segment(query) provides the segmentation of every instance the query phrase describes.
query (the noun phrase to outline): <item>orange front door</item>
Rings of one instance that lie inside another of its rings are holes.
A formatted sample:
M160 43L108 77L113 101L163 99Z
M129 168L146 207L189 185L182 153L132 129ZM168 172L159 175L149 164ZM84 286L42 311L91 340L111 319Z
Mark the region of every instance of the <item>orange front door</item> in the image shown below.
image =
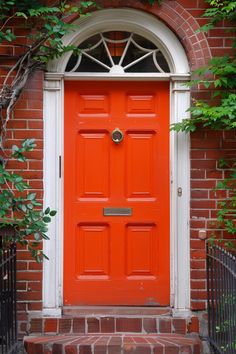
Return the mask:
M64 190L65 200L64 283L64 305L168 305L170 296L169 285L170 262L169 249L169 82L70 82L66 81L65 86L65 186Z

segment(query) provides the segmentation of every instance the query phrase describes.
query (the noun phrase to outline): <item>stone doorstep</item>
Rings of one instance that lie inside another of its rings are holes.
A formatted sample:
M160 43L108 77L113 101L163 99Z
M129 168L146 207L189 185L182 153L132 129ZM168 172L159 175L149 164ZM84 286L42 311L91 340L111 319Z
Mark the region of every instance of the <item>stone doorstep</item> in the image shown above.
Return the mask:
M63 306L63 315L72 316L94 316L96 315L108 317L111 316L118 316L122 317L129 316L147 316L170 315L171 313L171 307L156 307L124 306Z
M200 339L197 336L189 337L176 334L148 334L144 335L138 334L114 334L112 335L99 333L95 333L92 335L73 335L41 336L35 337L29 336L24 338L24 344L27 354L202 354L202 347Z
M94 315L91 314L86 316L64 316L55 318L51 317L31 317L29 320L28 334L33 335L41 335L76 334L81 333L85 334L98 333L140 333L144 334L149 333L175 333L184 335L192 333L199 333L199 320L195 315L185 319L173 317L171 315L165 316L160 315L152 316L130 316L122 317L115 315L114 316Z

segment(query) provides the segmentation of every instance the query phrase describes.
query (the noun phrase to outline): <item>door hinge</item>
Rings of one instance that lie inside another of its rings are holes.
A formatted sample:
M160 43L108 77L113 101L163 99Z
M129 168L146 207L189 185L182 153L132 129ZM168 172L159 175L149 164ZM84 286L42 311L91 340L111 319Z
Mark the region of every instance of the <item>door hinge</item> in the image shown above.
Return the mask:
M59 155L59 178L61 178L61 155Z

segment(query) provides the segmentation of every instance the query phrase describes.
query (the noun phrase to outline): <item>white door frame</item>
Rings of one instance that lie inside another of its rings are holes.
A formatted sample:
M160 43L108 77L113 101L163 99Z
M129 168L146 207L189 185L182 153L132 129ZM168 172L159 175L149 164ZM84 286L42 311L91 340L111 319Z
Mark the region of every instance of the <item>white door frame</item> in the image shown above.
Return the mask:
M67 54L58 60L51 63L48 67L49 72L45 74L44 89L44 200L45 206L49 206L58 211L56 216L49 226L49 232L50 240L45 241L43 247L50 260L43 263L43 315L60 315L63 302L63 206L64 202L63 193L63 152L64 136L63 132L64 120L64 80L157 80L170 80L170 123L178 122L189 116L187 110L190 104L190 96L189 89L182 84L189 79L189 68L185 52L177 38L165 25L154 17L144 12L128 9L111 9L99 11L84 19L76 21L79 25L78 30L65 37L65 44L78 44L90 36L98 32L121 29L128 31L133 31L156 43L163 53L171 69L171 74L123 74L125 75L65 73L65 68L70 55ZM170 276L171 282L171 294L170 301L174 314L185 316L189 315L190 303L190 290L189 219L190 182L189 163L189 134L170 132L170 141L171 192L170 203L171 213L170 252L171 272ZM59 163L62 167L59 174Z

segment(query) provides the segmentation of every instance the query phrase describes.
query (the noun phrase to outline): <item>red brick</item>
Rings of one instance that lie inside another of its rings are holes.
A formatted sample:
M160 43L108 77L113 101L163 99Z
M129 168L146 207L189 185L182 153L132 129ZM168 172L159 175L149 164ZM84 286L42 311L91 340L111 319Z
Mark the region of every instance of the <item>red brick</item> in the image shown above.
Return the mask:
M57 332L58 324L58 319L48 318L47 317L44 321L44 333L55 333Z
M17 269L18 270L26 270L27 268L27 263L23 261L19 261L16 263Z
M17 293L17 297L18 301L29 301L42 300L42 292L34 291L30 292L32 291L28 291L26 292L19 292Z
M208 191L206 190L192 190L191 194L191 198L194 199L207 199L208 197Z
M42 270L42 263L38 263L34 261L31 261L27 264L29 264L29 270Z
M159 321L159 332L162 333L171 333L171 322L170 318L161 318Z
M192 290L191 293L191 299L196 300L206 300L207 298L207 292L202 290Z
M66 354L76 354L78 353L77 348L76 346L70 345L66 345L64 349L65 353Z
M209 170L211 171L206 171L206 178L209 179L221 179L223 178L223 174L222 171L216 170Z
M148 346L137 346L139 347L135 347L137 348L131 351L130 347L124 348L124 349L123 353L126 354L132 354L130 353L139 354L151 354L151 350L150 346L146 347Z
M104 333L114 333L115 329L115 319L112 317L102 317L101 320L101 332Z
M156 318L144 318L143 321L143 328L146 333L156 333L157 331L157 329Z
M184 319L180 319L176 318L176 319L174 318L172 322L172 325L174 329L174 333L181 334L186 334L187 330L186 325L186 320Z
M73 333L85 333L85 318L74 318L73 321Z
M191 178L194 179L204 179L205 177L205 172L206 174L205 170L198 170L200 169L194 170L192 168L191 173Z
M34 100L30 99L29 101L28 99L28 108L31 109L40 109L44 108L42 106L42 100Z
M42 310L42 302L36 301L38 302L32 302L32 301L28 303L28 310L31 311L38 311Z
M192 139L191 142L191 148L206 149L216 149L221 147L221 142L219 140L213 139Z
M194 310L205 310L206 308L206 302L204 301L191 301L191 309Z
M117 332L141 332L142 328L142 320L139 318L117 318L116 321L116 328Z
M194 260L193 262L193 259L190 263L190 268L193 269L203 269L203 271L206 267L205 261L203 260Z
M23 130L25 131L19 130L15 130L13 136L14 134L14 139L32 139L30 138L39 139L43 139L43 131L41 130Z
M59 320L59 333L63 334L66 333L70 333L72 329L72 319L68 318L62 318L60 319Z
M27 124L29 129L43 129L43 121L39 120L28 120Z
M201 279L205 280L206 278L206 271L204 270L191 270L191 279Z
M29 161L28 164L30 171L31 169L34 170L43 170L43 163L40 161Z
M28 286L27 290L30 291L42 291L42 283L40 282L28 282Z
M199 189L211 189L215 188L216 184L216 181L214 180L192 180L191 183L191 188L196 189L194 188Z
M193 219L191 220L190 221L190 227L193 228L201 229L205 228L206 224L205 220L201 220Z
M98 318L87 318L87 323L88 333L100 332L100 322Z
M216 161L214 160L206 160L200 159L202 160L198 159L200 160L192 160L191 164L191 168L195 169L198 168L196 169L209 170L209 169L211 170L216 168Z
M30 324L30 332L33 333L41 333L43 329L43 320L41 319L31 319Z
M17 279L20 280L42 280L42 274L41 272L37 272L31 271L32 272L19 271L17 274Z
M191 283L191 289L205 289L206 291L206 280L192 280Z
M203 209L215 209L216 205L216 202L212 200L192 200L191 202L191 206L192 208Z
M205 249L203 250L191 250L191 258L196 259L205 259L206 257L206 251Z
M28 118L35 119L42 119L43 115L42 110L35 110L29 109L31 110L22 109L18 109L14 111L14 119L24 119ZM32 138L32 135L29 137ZM24 139L24 136L23 137Z
M92 351L91 346L87 345L80 345L79 348L79 354L92 354Z

